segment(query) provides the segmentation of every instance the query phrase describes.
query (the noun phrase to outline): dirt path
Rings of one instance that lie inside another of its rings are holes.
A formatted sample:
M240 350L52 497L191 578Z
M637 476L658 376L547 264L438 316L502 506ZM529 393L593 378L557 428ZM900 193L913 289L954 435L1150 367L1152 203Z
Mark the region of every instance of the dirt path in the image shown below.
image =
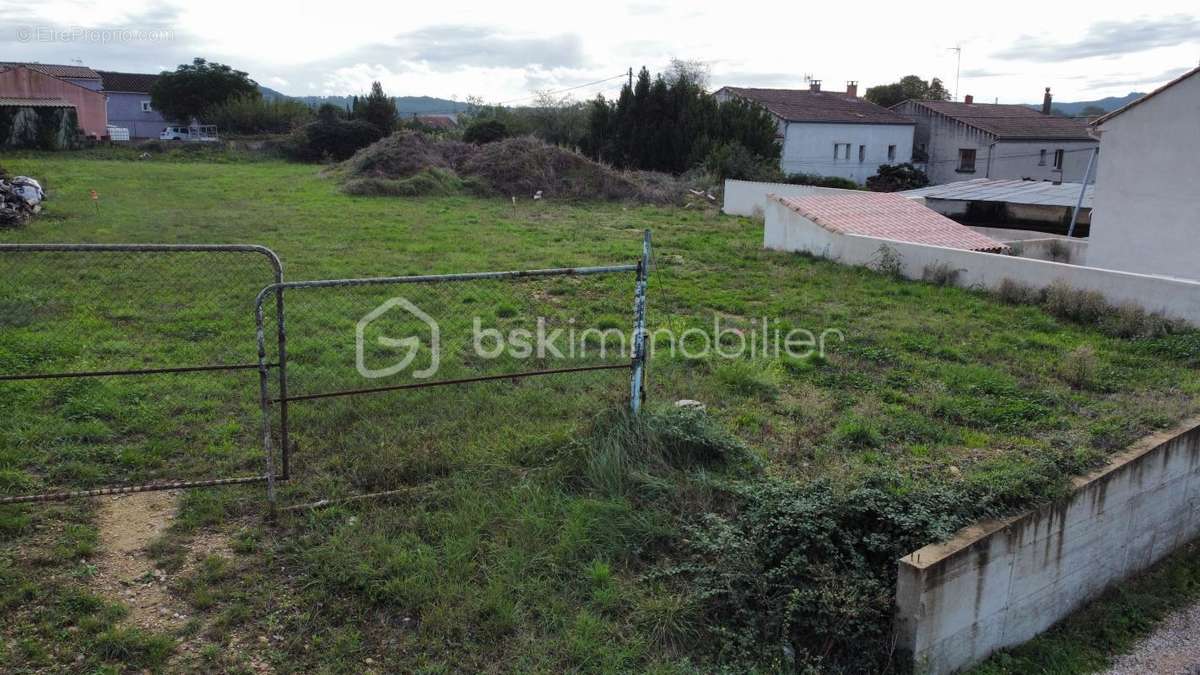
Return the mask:
M98 554L92 559L97 571L93 581L97 590L112 599L128 606L130 611L127 621L141 628L157 631L168 631L180 627L187 619L187 608L169 593L167 574L157 567L146 551L146 547L167 529L177 510L178 494L174 492L144 492L105 498L98 509L97 524L99 541Z
M1200 603L1196 603L1171 615L1149 636L1140 642L1133 652L1119 657L1105 675L1141 675L1149 672L1158 675L1195 675L1200 673Z

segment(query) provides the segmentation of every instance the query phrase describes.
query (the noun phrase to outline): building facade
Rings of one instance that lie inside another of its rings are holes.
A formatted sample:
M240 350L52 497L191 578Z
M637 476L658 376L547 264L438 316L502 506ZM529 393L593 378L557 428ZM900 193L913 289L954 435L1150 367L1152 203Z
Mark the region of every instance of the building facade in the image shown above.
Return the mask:
M1100 137L1099 178L1096 184L1089 249L1089 264L1098 267L1200 280L1197 250L1200 246L1200 125L1200 68L1197 68L1130 104L1096 120L1093 126Z
M103 85L103 91L107 97L108 125L128 129L131 139L142 138L157 138L167 124L161 114L152 108L150 91L159 76L154 74L124 73L109 71L99 71Z
M908 118L857 97L857 83L848 83L846 92L821 91L820 81L813 81L808 90L768 89L725 87L714 93L722 101L738 98L760 104L775 117L778 129L777 136L782 146L781 169L786 174L804 173L845 178L861 184L877 172L880 165L910 162L912 157L914 122Z
M34 105L40 99L46 106L59 107L66 105L75 108L78 125L83 134L90 137L101 138L107 135L106 103L104 95L99 92L99 77L96 78L96 89L45 73L47 67L41 64L0 64L0 98L21 100L25 107L42 107Z
M891 108L915 121L914 154L917 164L924 164L932 184L939 184L978 178L1045 180L1059 182L1082 182L1092 153L1100 144L1089 132L1086 120L1049 115L1049 92L1042 112L1023 105L975 103L969 95L963 102L907 100Z

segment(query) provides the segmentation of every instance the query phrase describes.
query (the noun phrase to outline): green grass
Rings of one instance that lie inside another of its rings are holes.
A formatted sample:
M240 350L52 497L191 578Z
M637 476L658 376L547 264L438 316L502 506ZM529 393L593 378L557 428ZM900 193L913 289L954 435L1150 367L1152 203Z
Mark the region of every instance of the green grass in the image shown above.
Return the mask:
M690 583L712 569L754 570L762 561L721 558L754 548L706 546L728 526L730 537L757 538L738 517L747 505L768 514L816 482L844 495L885 478L875 497L918 520L866 545L880 548L859 566L876 579L845 591L873 603L893 572L895 550L976 515L1020 508L1062 490L1065 479L1144 434L1196 413L1198 334L1128 340L963 289L897 281L874 272L762 249L760 223L689 209L471 199L351 197L309 166L271 162L137 161L26 154L4 158L8 171L38 176L51 192L46 212L25 230L0 232L0 241L259 243L280 253L289 279L456 272L633 262L644 227L654 231L656 262L650 288L650 328L711 328L713 317L747 331L763 316L783 327L842 331L823 358L690 358L659 349L649 366L649 398L658 429L627 429L611 412L623 406L628 384L620 374L559 377L294 405L297 481L282 496L293 501L387 489L402 490L390 499L288 514L273 526L262 521L262 490L242 488L189 493L178 522L153 551L166 569L178 570L195 535L219 530L233 538L233 556L206 563L174 589L202 619L189 635L206 647L188 655L164 654L162 637L130 633L115 614L58 601L87 590L86 563L95 546L89 505L0 508L0 586L10 619L0 630L0 666L31 671L87 652L91 667L245 668L252 656L285 671L358 672L369 658L378 669L423 672L478 670L689 671L778 665L780 633L751 635ZM259 471L255 373L233 376L84 380L0 386L0 491L7 493L135 479ZM190 261L126 265L104 278L66 261L42 271L46 283L3 308L0 365L157 362L254 357L250 313L209 312L202 301L216 291L242 299L262 285L257 269ZM496 284L430 298L454 309L451 328L479 307L501 325L516 326L531 312L574 313L603 327L623 327L632 290L628 278L533 285L538 294ZM391 293L305 295L288 295L297 388L350 384L342 341L358 317ZM703 461L680 454L678 438L707 438L719 431L682 426L661 408L681 398L704 401L712 418L745 448ZM848 596L820 591L799 600L765 590L749 600L769 608L802 601L839 613ZM912 504L953 510L940 518L908 512ZM166 289L136 284L153 272L173 280ZM49 281L101 302L86 308ZM844 508L836 495L803 508ZM804 587L807 572L795 572L788 581ZM856 510L842 525L866 523Z

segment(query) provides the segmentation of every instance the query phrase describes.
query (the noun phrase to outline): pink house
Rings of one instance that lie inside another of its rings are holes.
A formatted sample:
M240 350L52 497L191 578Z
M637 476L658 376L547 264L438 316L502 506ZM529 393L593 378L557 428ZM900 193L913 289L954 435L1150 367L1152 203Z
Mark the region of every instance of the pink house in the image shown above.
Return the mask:
M0 105L19 105L23 107L75 107L79 128L86 136L99 138L107 135L106 98L104 94L79 84L46 74L33 66L0 64Z

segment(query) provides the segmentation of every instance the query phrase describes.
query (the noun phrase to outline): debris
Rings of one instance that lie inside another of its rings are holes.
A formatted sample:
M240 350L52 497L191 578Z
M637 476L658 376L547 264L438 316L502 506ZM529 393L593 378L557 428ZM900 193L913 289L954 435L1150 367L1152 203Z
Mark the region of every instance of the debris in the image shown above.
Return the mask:
M17 176L8 181L0 176L0 227L20 227L27 223L30 218L41 211L41 202L45 200L45 194L39 182L32 178L24 176Z
M692 409L697 410L702 412L706 411L706 405L700 401L688 399L682 399L675 402L675 406L679 408Z

